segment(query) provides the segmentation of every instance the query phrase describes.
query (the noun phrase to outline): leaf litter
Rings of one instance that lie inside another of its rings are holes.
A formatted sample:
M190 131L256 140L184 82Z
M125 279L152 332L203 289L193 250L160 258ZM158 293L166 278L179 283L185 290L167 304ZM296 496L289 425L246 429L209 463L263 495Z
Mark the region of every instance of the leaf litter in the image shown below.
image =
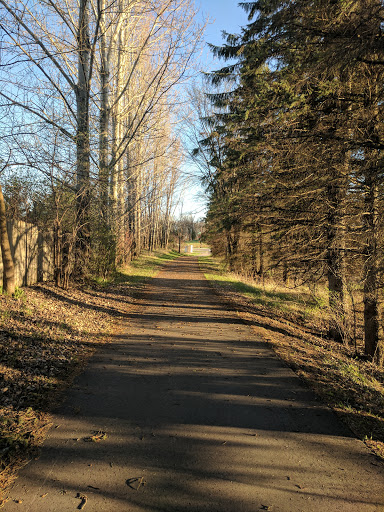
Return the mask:
M27 461L36 456L51 424L49 412L82 368L89 357L99 345L109 342L113 333L118 330L118 318L123 319L134 300L130 288L124 283L108 288L89 287L75 288L65 291L57 288L49 282L25 289L18 299L0 295L0 494L0 509L6 501L6 490L16 477L18 471ZM103 441L107 435L104 431L93 432L89 440L95 442Z
M94 431L94 432L91 436L84 438L84 441L89 442L97 442L95 443L105 440L107 437L107 433L103 431Z

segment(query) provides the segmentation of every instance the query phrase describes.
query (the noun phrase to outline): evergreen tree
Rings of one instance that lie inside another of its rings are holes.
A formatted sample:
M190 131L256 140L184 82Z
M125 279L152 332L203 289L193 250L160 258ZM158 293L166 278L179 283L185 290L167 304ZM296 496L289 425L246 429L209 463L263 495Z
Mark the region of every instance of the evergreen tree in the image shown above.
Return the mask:
M272 0L241 4L248 12L250 22L238 36L226 34L226 45L212 48L215 54L224 59L235 59L235 63L212 73L211 80L215 85L230 80L234 85L232 93L212 95L212 100L219 112L213 121L227 135L223 139L225 159L217 179L231 185L225 202L214 192L209 217L212 224L218 211L221 218L241 218L242 236L249 241L244 247L251 253L250 262L265 270L266 252L269 269L279 269L285 279L290 271L308 280L327 279L330 297L329 304L334 320L329 327L329 335L340 341L345 335L345 297L348 280L359 262L364 291L365 346L367 355L380 359L379 326L379 302L381 281L380 192L382 185L381 161L382 141L382 70L383 66L382 33L383 9L379 2L307 0L287 2ZM259 256L252 254L258 246ZM239 258L238 267L245 266Z

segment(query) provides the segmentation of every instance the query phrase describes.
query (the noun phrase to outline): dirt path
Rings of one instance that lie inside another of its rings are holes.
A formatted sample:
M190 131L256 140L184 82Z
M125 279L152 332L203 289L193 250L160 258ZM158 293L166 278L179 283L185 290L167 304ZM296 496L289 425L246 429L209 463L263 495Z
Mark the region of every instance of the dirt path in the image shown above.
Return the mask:
M382 465L369 453L363 443L352 438L330 410L321 405L299 380L227 306L223 305L202 276L195 258L182 257L166 267L143 293L138 308L128 316L126 332L94 357L54 419L54 425L40 458L27 466L11 491L5 511L60 512L74 511L83 504L85 512L254 512L262 509L277 512L351 512L384 511L384 474ZM84 440L94 435L98 442Z

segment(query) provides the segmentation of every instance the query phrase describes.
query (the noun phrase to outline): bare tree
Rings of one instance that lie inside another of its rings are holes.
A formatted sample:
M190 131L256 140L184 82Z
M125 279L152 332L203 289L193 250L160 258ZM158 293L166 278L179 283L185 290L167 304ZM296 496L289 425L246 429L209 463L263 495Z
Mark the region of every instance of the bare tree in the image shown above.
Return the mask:
M74 250L73 274L81 279L92 266L95 251L105 255L108 248L111 265L124 261L128 239L131 245L130 253L141 251L144 229L142 223L146 201L152 202L153 212L166 208L168 219L172 201L172 183L177 177L175 150L177 137L173 130L177 120L176 90L189 76L195 53L200 44L203 28L195 25L193 0L119 0L115 1L69 0L0 0L0 27L4 33L2 67L0 71L0 108L8 107L20 127L29 126L27 131L10 129L9 133L17 150L13 165L25 165L52 177L56 185L67 187L71 202L73 221L64 233L57 227L57 240L72 239L60 250ZM156 225L153 240L158 244L160 228ZM58 251L56 261L61 269L64 255L60 256ZM169 123L169 130L164 129L164 123ZM154 183L147 187L149 178Z
M76 251L77 272L80 276L86 268L84 264L88 258L90 241L89 222L90 188L90 95L95 56L95 49L99 34L100 11L96 10L95 16L90 21L90 0L80 0L79 4L67 2L52 1L34 3L22 0L15 2L0 0L0 4L6 14L0 21L0 26L6 35L5 46L8 56L7 69L15 78L20 70L20 62L26 61L31 72L30 86L35 86L44 99L40 104L34 98L36 90L21 84L19 78L1 91L0 96L14 108L23 110L25 114L58 129L64 135L76 145L77 232ZM62 118L56 115L57 102L51 98L58 98L61 104Z

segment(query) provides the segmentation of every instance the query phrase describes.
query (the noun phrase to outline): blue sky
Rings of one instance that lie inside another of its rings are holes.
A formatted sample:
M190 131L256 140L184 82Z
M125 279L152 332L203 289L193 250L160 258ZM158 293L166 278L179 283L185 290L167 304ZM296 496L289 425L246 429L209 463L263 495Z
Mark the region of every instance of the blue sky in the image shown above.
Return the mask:
M203 19L209 18L210 22L206 28L205 37L206 42L219 46L224 43L222 36L222 31L224 30L229 33L239 33L241 26L247 25L247 16L245 12L238 4L238 0L196 0L196 7L200 7L200 17ZM194 213L195 218L200 218L204 216L205 204L200 187L194 185L187 192L183 194L183 213ZM225 61L214 60L213 56L206 45L202 60L203 71L210 71L218 69L225 65ZM181 210L179 205L178 211Z
M243 9L238 6L238 2L235 0L197 0L195 5L200 6L200 11L201 15L207 15L212 19L213 23L208 25L206 32L206 41L215 44L219 44L223 42L221 36L221 31L224 30L230 33L237 33L240 31L240 27L247 24L247 16Z
M224 41L222 37L222 31L224 30L229 33L239 33L241 26L247 25L247 16L245 12L238 4L238 0L196 0L196 6L200 8L200 15L203 19L207 17L211 20L206 29L205 36L206 42L217 45L221 45ZM221 65L211 62L213 58L207 46L204 55L204 60L208 66L208 71L211 70L211 64L215 68Z

